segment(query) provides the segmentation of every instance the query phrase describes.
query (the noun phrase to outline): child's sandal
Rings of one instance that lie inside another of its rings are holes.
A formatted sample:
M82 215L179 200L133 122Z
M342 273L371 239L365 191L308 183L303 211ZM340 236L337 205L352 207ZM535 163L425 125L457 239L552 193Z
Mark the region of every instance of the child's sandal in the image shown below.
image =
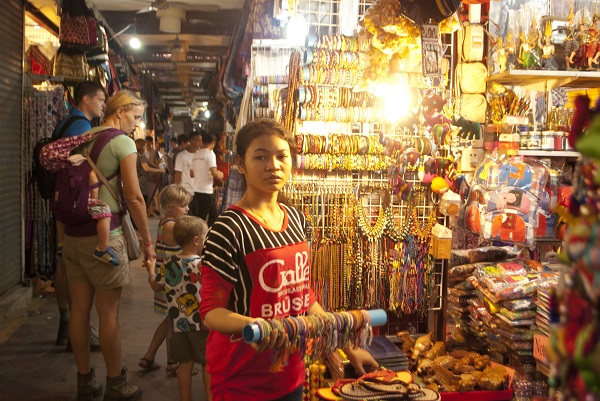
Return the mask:
M142 357L139 362L137 366L141 367L144 372L148 372L156 370L160 368L160 365L158 364L153 360L147 359L149 358Z

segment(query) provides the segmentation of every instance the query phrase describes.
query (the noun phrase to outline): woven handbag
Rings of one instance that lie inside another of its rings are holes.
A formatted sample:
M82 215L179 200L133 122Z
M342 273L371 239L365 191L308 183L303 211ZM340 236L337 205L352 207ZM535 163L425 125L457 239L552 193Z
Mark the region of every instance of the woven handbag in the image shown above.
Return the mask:
M96 46L98 42L98 34L96 18L92 10L87 5L84 0L63 0L62 10L59 34L59 40L61 44L77 47L84 49Z
M84 81L89 79L89 66L85 54L67 54L59 49L55 57L54 70L54 75L63 77L66 82L77 82Z

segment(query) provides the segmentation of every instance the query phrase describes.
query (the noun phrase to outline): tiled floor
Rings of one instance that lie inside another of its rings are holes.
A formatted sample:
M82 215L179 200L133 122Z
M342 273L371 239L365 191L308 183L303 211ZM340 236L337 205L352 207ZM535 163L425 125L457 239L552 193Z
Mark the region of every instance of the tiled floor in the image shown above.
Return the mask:
M54 295L42 298L34 298L27 308L27 312L9 322L3 322L0 332L0 401L57 401L76 400L76 370L72 354L65 352L65 347L54 345L58 326L58 311ZM161 365L161 369L148 373L142 373L136 364L144 354L156 327L163 318L154 313L152 307L152 292L147 282L147 274L139 261L131 264L132 281L123 291L120 314L121 318L123 353L123 363L128 369L128 381L141 387L144 393L142 401L165 401L178 400L177 379L167 377L164 367L166 363L166 350L164 343L157 355L156 361ZM101 353L92 353L92 364L96 367L97 377L101 378L103 383L106 372ZM201 401L205 399L201 375L194 376L193 385L194 401ZM150 219L152 233L156 232L157 218ZM93 316L97 319L94 311Z

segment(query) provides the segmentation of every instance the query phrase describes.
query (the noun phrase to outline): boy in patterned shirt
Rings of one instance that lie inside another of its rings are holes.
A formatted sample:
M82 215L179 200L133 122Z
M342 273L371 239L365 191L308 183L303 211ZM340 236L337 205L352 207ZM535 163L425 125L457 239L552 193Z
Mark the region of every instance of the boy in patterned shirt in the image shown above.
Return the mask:
M183 248L181 254L172 257L162 265L158 274L154 276L154 267L155 261L147 261L146 265L149 275L149 282L154 291L164 290L167 297L168 314L172 322L171 356L173 360L179 362L177 373L180 396L181 401L191 401L191 381L194 362L202 364L204 386L207 400L212 400L210 393L210 378L206 370L206 358L205 354L208 331L202 327L202 321L199 313L201 277L199 268L200 256L208 229L204 220L193 216L183 216L176 221L173 231L174 240Z

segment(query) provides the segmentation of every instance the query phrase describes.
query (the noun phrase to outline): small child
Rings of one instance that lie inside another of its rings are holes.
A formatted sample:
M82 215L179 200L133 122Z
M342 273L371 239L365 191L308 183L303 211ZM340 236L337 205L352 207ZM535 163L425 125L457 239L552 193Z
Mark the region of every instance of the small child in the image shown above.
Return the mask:
M158 274L163 264L169 261L171 257L180 253L181 248L174 239L173 231L176 220L188 213L191 197L184 187L178 184L172 184L164 187L160 194L160 200L162 207L162 217L157 227L156 240L156 262L154 274ZM166 372L169 377L176 377L178 365L171 357L171 324L168 314L168 306L165 292L162 288L154 293L154 312L164 317L164 318L156 329L146 352L138 364L144 371L158 370L159 366L155 361L156 355L162 343L166 340L167 356Z
M114 266L119 266L120 262L109 243L110 241L110 224L112 213L109 206L103 201L98 198L99 186L90 190L88 201L88 211L93 219L97 221L97 229L98 243L93 254L95 258ZM57 220L57 241L58 243L57 256L62 256L62 244L64 236L64 224ZM68 160L74 165L80 164L86 159L79 154L70 156ZM91 188L99 183L97 174L92 170L89 175L89 187Z
M109 243L110 239L110 224L112 213L109 206L103 201L98 198L99 187L97 186L90 190L90 195L88 201L88 210L92 218L97 221L96 227L98 239L98 243L93 255L97 259L114 266L119 266L120 262ZM93 169L89 175L89 184L90 189L98 183L98 177Z
M145 265L148 272L150 285L154 291L164 290L167 295L167 302L169 315L172 319L171 357L179 363L177 373L180 396L181 401L191 401L191 381L194 363L201 363L204 384L207 400L212 401L210 390L210 377L206 370L206 360L205 353L208 330L203 328L199 312L201 277L199 266L200 262L200 255L209 226L202 219L192 216L183 216L178 219L173 230L174 239L182 248L181 254L172 257L162 265L158 273L154 275L155 261L146 261Z

